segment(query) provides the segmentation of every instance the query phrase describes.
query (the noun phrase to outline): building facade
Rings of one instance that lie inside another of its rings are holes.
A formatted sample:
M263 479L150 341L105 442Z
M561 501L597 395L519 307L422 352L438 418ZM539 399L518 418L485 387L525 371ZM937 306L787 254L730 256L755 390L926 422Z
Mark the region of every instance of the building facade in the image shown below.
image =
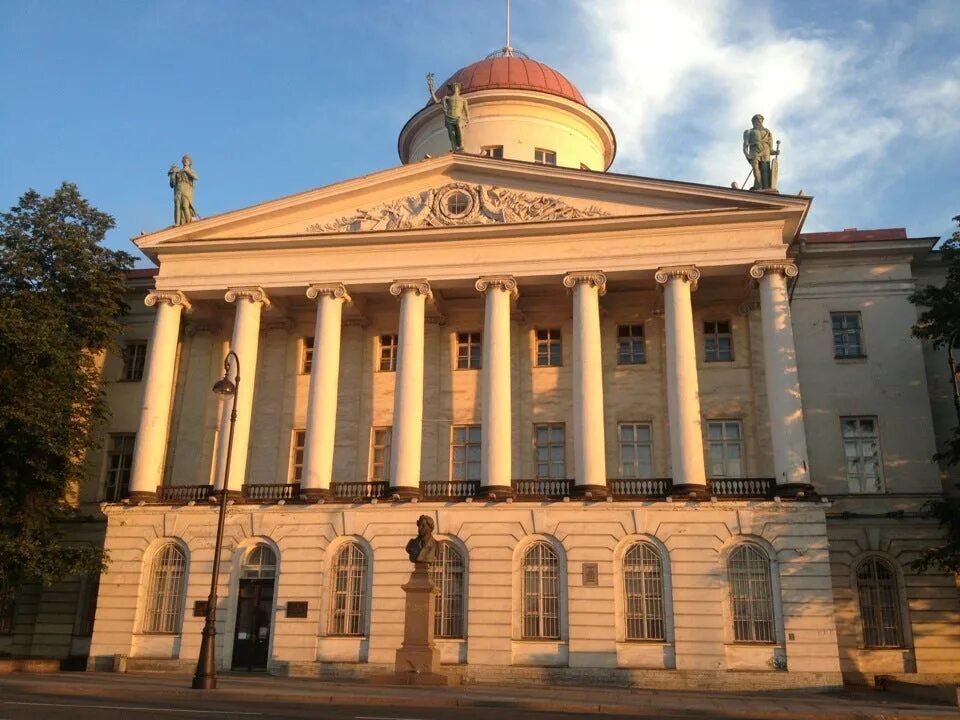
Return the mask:
M411 118L399 136L400 167L139 237L136 242L158 270L133 272L125 353L103 362L113 416L77 501L95 517L112 562L104 576L62 590L75 617L94 618L87 640L60 627L56 652L87 656L87 668L138 667L188 668L196 663L213 560L219 491L230 493L219 589L217 648L220 667L326 677L360 675L391 667L403 634L403 590L411 568L403 549L422 513L434 518L443 552L436 568L436 636L446 671L470 680L576 680L670 686L825 687L887 673L957 673L960 659L960 607L955 577L911 574L908 564L940 531L921 509L957 481L929 461L952 422L946 358L909 338L917 314L906 298L918 283L936 282L935 238L910 239L900 230L800 234L812 199L608 173L617 146L612 130L562 75L539 63L508 52L456 72L472 112L463 153L450 153L441 107L431 102ZM21 596L1 648L42 648L43 622L43 592L32 602ZM233 447L229 451L230 406L209 390L226 369L238 385ZM18 616L33 629L29 642L13 630Z

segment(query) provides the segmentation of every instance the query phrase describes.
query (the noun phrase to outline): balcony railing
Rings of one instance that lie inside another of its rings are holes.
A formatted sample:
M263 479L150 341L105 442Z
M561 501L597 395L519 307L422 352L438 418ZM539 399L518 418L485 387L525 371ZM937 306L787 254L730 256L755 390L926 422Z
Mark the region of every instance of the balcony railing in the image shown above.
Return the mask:
M722 498L766 499L772 496L775 483L774 478L717 478L708 480L708 489L711 496Z
M480 489L480 482L467 480L451 480L447 481L421 481L420 488L422 499L445 499L454 500L478 496Z
M372 499L388 498L390 494L389 482L383 481L362 481L360 482L333 482L330 487L333 498L342 502L361 501Z
M574 481L570 479L514 479L512 483L516 499L560 499L571 496Z
M157 488L157 501L161 503L175 504L202 501L206 500L212 493L213 488L209 485L190 485L188 486L162 486Z
M640 478L636 479L620 478L608 479L607 484L610 495L615 498L630 499L662 499L671 494L673 486L672 478Z
M242 486L242 497L244 501L263 502L275 502L281 500L285 501L290 500L299 499L300 491L300 483L285 483L283 484L246 484Z

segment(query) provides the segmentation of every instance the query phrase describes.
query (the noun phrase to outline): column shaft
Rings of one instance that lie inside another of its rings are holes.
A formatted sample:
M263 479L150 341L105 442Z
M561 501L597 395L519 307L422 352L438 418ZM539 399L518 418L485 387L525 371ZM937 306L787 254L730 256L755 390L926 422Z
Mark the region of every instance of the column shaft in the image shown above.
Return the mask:
M321 497L328 494L332 477L337 413L338 385L340 358L342 310L345 302L349 302L350 298L342 284L312 285L306 295L317 300L317 307L312 364L309 387L303 470L301 489L307 495Z
M223 403L218 443L217 469L215 476L215 488L220 489L225 487L228 492L239 492L246 480L246 470L257 365L261 313L263 306L270 303L262 288L230 288L225 296L226 302L237 302L231 348L239 358L241 375L236 404L237 416L234 431L234 441L230 466L230 475L224 484L224 474L227 462L228 440L230 429L230 407L233 401L229 398ZM231 367L229 373L231 379L236 379L236 367Z
M786 278L797 274L796 266L786 261L773 261L768 263L757 263L750 270L751 276L759 280L766 386L768 401L775 474L778 485L809 486L806 439Z
M156 488L161 485L169 430L177 349L182 309L189 304L183 294L175 291L151 291L144 302L149 306L157 305L157 314L145 364L143 405L134 450L129 491L131 500L155 498Z
M394 282L390 289L391 294L400 296L401 301L399 331L398 359L395 383L391 457L391 486L397 494L408 497L417 496L419 492L423 422L424 330L425 301L430 294L429 284L424 280Z
M701 273L694 267L662 268L656 275L656 281L664 285L668 415L669 419L673 484L681 492L703 493L706 486L706 479L692 309L691 292Z

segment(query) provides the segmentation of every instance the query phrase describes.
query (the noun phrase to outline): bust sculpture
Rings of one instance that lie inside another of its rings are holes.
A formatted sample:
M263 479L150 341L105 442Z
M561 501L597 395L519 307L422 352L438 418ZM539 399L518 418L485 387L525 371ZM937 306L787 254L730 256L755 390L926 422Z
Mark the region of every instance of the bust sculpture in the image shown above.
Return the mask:
M410 561L417 564L424 563L429 565L435 562L437 558L437 543L432 534L435 529L435 521L427 515L421 515L417 521L418 535L407 543L406 548Z
M193 202L194 198L194 184L199 177L192 167L192 158L188 155L184 155L182 159L182 168L178 168L175 164L171 165L168 174L170 187L174 189L174 211L175 225L179 226L200 218L195 210Z
M779 141L774 148L772 132L763 126L764 118L761 114L756 114L751 118L752 127L743 132L743 151L747 161L751 164L754 180L751 190L776 190L778 170Z
M462 88L461 82L454 82L446 85L450 93L441 100L437 97L434 86L434 75L430 72L427 77L429 91L434 103L441 103L444 113L444 119L452 151L457 152L462 152L464 148L464 132L465 126L469 121L469 112L468 101L460 95Z

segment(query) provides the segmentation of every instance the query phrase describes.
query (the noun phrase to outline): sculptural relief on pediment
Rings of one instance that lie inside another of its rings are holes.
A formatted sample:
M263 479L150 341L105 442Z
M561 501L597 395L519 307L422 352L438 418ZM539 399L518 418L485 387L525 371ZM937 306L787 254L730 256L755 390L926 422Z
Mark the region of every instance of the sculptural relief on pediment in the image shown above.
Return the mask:
M539 222L603 217L611 214L595 206L577 208L556 197L516 191L503 188L463 183L452 183L367 209L358 209L355 213L338 218L331 222L313 224L306 228L306 232L357 232L503 223Z

